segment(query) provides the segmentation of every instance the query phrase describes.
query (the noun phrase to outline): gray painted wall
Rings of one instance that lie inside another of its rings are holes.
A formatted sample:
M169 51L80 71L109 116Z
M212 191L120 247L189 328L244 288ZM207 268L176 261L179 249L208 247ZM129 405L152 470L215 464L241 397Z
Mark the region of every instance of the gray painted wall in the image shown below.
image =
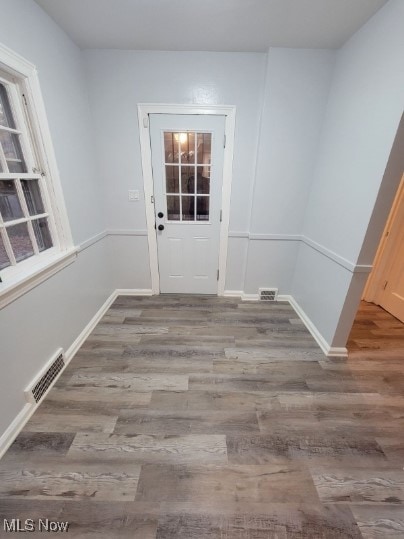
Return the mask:
M377 242L373 239L380 236L388 214L388 197L376 226L372 230L373 240L359 258L404 107L404 74L403 63L404 41L403 23L404 19L404 3L400 0L390 0L366 25L356 33L338 53L317 158L310 195L305 214L303 234L352 263L372 264ZM365 276L352 273L319 254L314 254L309 246L301 244L295 270L293 295L326 339L335 346L344 346L364 284ZM344 320L339 320L345 304ZM349 304L345 303L349 289ZM395 179L397 187L401 175Z
M289 294L299 245L289 237L300 235L311 183L313 170L335 59L335 52L322 50L271 49L268 54L267 68L257 161L257 167L249 229L252 234L275 235L275 239L249 240L244 287L243 291L256 295L259 287L278 287L281 294Z
M52 137L74 239L77 244L95 235L105 228L101 207L103 203L99 180L94 170L93 136L81 55L80 51L59 28L34 2L26 0L0 0L0 39L2 43L25 57L37 66ZM68 348L112 291L106 242L96 244L79 254L77 261L0 311L0 435L25 405L23 393L25 387L60 346Z
M95 127L98 164L108 206L107 216L108 228L117 231L146 230L139 137L136 106L138 102L225 104L236 105L237 110L230 225L226 289L257 293L259 286L278 286L285 293L290 291L297 248L296 242L251 242L245 238L235 237L237 233L300 234L319 134L328 94L335 54L331 51L311 50L273 49L268 54L152 52L90 50L84 52ZM127 235L121 238L117 235L109 239L115 245L115 281L119 288L151 288L149 268L140 262L148 260L147 243L136 236ZM137 189L141 192L140 202L128 202L127 189ZM127 247L120 250L118 243Z
M84 52L93 115L95 123L98 164L108 206L107 217L108 229L146 231L146 225L137 110L137 103L178 103L221 104L236 105L237 111L233 181L231 204L230 229L238 231L248 229L262 101L264 87L266 54L262 53L148 52L109 50L90 50ZM111 245L115 243L116 282L123 285L118 288L151 288L149 267L143 261L148 262L147 241L140 240L138 236L126 236L122 239L117 235L110 239ZM245 263L238 259L235 266L229 266L230 283L242 290L244 278L237 269ZM128 202L128 189L138 189L141 195L139 202ZM240 251L235 252L236 245L230 242L229 260L238 258ZM127 250L120 249L118 244L127 246Z

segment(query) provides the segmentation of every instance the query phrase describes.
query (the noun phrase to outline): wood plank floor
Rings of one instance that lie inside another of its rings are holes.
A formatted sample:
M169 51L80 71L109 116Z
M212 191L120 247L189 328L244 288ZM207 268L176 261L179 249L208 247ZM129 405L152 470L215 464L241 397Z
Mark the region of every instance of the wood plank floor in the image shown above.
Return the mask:
M108 311L0 462L0 537L11 535L3 530L3 519L46 519L70 522L69 537L85 538L186 539L285 539L404 538L404 357L387 345L385 353L369 345L369 328L375 338L379 329L399 343L403 340L402 326L391 327L382 312L373 318L373 309L363 305L349 343L354 356L347 359L326 359L291 307L287 303L262 304L205 296L120 297ZM43 537L43 533L33 532L29 537Z
M362 301L359 308L347 345L351 359L377 359L383 361L388 358L391 359L395 358L400 362L404 357L404 324L399 320L380 307L374 304Z

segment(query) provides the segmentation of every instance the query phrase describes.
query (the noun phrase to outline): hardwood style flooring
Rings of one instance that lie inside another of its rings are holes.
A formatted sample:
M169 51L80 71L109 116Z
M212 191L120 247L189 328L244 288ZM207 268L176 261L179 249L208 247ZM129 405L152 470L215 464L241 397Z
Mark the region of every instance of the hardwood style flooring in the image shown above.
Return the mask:
M399 362L404 359L404 324L399 320L380 307L374 304L362 301L359 308L347 345L350 358L355 359L363 358L368 359L372 358L381 360L382 365L386 358L392 359L396 358Z
M404 539L404 356L390 351L368 356L370 332L403 342L402 326L391 327L383 312L374 317L372 307L362 306L350 340L353 359L326 359L288 303L254 303L206 296L164 296L150 297L119 297L81 348L0 463L0 536L8 537L2 519L45 519L70 522L68 538L190 539ZM38 530L29 537L44 537Z

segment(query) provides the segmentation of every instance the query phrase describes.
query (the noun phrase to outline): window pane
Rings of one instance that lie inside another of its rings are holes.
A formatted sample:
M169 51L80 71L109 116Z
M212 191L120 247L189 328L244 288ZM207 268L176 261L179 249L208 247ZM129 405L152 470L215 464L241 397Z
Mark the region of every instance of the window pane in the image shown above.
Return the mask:
M166 192L169 193L179 193L179 166L174 165L172 166L168 165L167 167L166 165Z
M10 173L16 171L11 169L19 168L16 172L25 172L26 170L22 154L21 147L19 139L19 135L14 134L4 131L0 129L0 142L2 146L8 165Z
M195 191L195 183L194 179L195 171L195 167L182 166L181 169L181 187L182 193L192 193L192 195Z
M37 242L40 253L41 252L52 247L52 241L49 229L48 222L47 218L42 218L37 220L32 221L32 223Z
M13 120L9 101L6 89L4 85L0 83L0 125L7 126L5 127L16 128Z
M179 163L179 143L178 145L179 137L178 133L165 132L164 135L165 160L166 163Z
M182 220L187 221L192 221L194 220L195 212L195 197L193 196L182 196Z
M179 196L167 196L167 219L169 220L173 220L177 221L180 220L180 201Z
M45 213L44 205L42 199L38 180L21 180L21 183L27 205L28 209L30 215L35 215Z
M193 131L188 133L180 133L181 160L182 163L195 163L195 134Z
M210 176L210 167L197 167L197 193L200 194L210 194L210 179L208 175Z
M26 172L26 169L25 164L21 161L7 161L8 169L10 173L22 173Z
M197 220L200 221L205 221L209 220L209 205L210 197L205 196L203 197L197 197Z
M211 133L198 133L197 138L197 164L211 164Z
M0 270L10 265L10 262L5 248L1 234L0 235Z
M19 145L18 135L0 129L0 139L6 159L21 159L21 151Z
M12 248L17 262L27 258L33 255L34 253L31 241L29 235L28 230L27 223L20 223L20 224L7 227L7 231Z
M4 221L8 221L16 219L23 217L23 213L21 207L18 197L16 188L14 180L0 180L0 212L2 217Z

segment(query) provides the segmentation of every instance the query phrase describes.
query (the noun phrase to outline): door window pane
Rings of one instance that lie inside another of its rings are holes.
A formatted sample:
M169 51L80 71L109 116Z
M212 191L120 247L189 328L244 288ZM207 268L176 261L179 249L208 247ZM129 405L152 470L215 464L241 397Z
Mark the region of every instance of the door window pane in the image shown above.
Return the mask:
M188 132L164 132L164 142L167 203L167 220L192 222L209 220L209 207L211 160L211 149L212 133L197 133L193 131Z
M179 193L179 166L174 165L172 166L169 165L165 167L166 171L166 192L169 193Z
M15 126L12 115L9 101L6 89L4 85L0 83L0 125L11 128L15 128Z
M195 193L195 167L181 166L181 193Z
M209 220L209 205L210 197L206 196L198 196L197 199L197 221L205 221Z
M7 227L7 231L12 248L17 262L25 259L33 255L34 253L31 241L29 236L27 223L20 223L20 224Z
M45 213L44 205L42 199L38 180L21 180L21 183L29 213L31 215L35 215Z
M193 196L182 196L182 220L187 221L193 221L195 217L195 197Z
M210 171L210 167L197 167L197 193L200 194L210 194ZM206 174L209 174L209 176L206 176Z
M175 196L171 195L172 196L167 196L167 219L176 221L180 220L180 200L179 196Z
M165 163L179 163L179 133L165 132L164 137Z
M187 133L180 133L179 138L180 136L181 160L182 163L187 163L191 164L195 162L195 132L189 132Z
M0 233L0 270L10 265L10 263L4 244L2 237Z
M198 133L197 138L197 164L211 164L211 137L212 137L211 133Z
M52 247L52 241L49 229L48 222L47 218L43 218L36 220L32 221L32 223L39 250L41 252Z
M19 201L15 184L14 180L0 180L0 212L2 217L4 221L9 221L21 218L23 217L23 212Z

